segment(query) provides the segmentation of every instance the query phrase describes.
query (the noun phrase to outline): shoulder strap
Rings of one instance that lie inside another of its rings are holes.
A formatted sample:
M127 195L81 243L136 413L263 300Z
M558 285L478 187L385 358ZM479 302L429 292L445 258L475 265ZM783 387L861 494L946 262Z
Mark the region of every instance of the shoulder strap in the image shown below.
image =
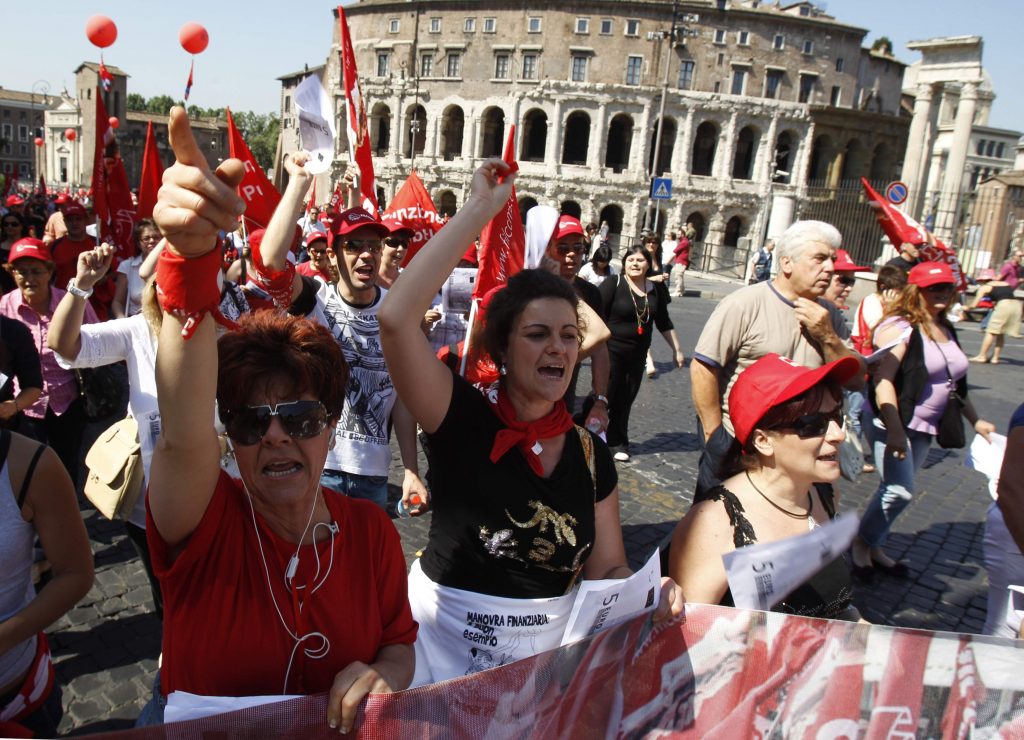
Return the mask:
M1 470L6 461L8 455L11 439L11 432L7 429L0 429L0 468Z
M737 548L757 543L756 534L751 524L745 516L742 504L737 496L722 485L713 488L707 495L707 500L720 500L729 516L730 523L733 529L733 545Z
M17 498L17 502L19 509L23 506L35 469L42 454L46 446L41 444L37 448L31 460L27 469Z
M814 486L819 499L829 518L834 519L836 515L834 493L831 484L822 484Z

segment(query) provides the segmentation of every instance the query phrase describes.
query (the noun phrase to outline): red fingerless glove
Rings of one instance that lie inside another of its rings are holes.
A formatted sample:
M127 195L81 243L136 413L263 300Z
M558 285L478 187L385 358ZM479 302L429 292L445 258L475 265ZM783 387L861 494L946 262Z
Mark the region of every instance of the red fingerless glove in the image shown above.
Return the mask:
M214 249L199 257L187 259L166 249L158 257L156 280L156 291L162 309L184 321L182 335L186 340L192 337L206 313L211 313L218 322L229 328L238 328L235 324L229 321L220 313L219 304L221 291L219 278L221 262L220 250Z
M295 265L286 260L284 269L277 271L271 271L263 262L260 251L259 244L250 252L255 269L255 275L251 276L252 281L265 291L271 298L277 308L286 312L292 303L293 284L295 273Z

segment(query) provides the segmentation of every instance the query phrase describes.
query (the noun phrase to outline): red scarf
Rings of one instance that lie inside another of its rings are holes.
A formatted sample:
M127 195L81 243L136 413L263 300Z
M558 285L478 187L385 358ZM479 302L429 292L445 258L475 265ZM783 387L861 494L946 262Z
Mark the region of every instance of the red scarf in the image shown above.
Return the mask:
M539 476L543 477L544 471L540 459L535 449L539 440L552 438L564 433L573 427L573 421L567 410L563 400L558 400L551 411L543 417L532 422L520 421L504 387L499 387L496 403L491 403L491 408L506 428L498 430L490 455L490 460L495 463L515 445L520 448L532 470Z

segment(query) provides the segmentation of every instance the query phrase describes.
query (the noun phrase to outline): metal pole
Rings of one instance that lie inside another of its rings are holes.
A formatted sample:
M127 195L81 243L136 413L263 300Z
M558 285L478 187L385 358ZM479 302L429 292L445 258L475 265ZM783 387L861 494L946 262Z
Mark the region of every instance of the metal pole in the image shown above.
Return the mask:
M646 225L650 225L650 209L652 201L650 189L652 180L658 169L661 145L662 131L667 96L667 92L670 64L670 53L666 52L665 57L665 63L658 121L656 128L655 147L651 164L648 173L648 200L646 212ZM672 40L672 34L662 34L662 40L668 40L667 50L671 50ZM673 21L675 17L675 4L674 2Z
M414 101L412 120L410 123L410 173L414 170L415 160L416 135L419 129L419 121L417 116L419 83L420 71L418 61L418 36L421 8L419 3L416 4L416 17L414 33L413 54L413 70L415 82L414 93Z

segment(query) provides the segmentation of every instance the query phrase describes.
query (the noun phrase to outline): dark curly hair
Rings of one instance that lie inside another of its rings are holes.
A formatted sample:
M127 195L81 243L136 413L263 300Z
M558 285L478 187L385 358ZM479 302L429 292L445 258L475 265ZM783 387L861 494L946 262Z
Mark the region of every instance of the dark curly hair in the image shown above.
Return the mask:
M271 387L291 400L308 391L322 402L332 418L338 418L342 411L349 371L338 343L327 329L306 319L264 309L244 316L239 321L239 328L222 336L218 342L218 370L217 399L220 409L234 410L250 403L253 396L267 393Z
M521 271L511 278L505 288L497 292L491 300L487 310L483 334L483 343L484 347L496 365L500 365L508 347L510 337L516 320L530 302L540 299L551 298L564 300L572 306L581 335L585 327L581 323L577 307L578 298L570 283L563 278L543 270L531 269Z

